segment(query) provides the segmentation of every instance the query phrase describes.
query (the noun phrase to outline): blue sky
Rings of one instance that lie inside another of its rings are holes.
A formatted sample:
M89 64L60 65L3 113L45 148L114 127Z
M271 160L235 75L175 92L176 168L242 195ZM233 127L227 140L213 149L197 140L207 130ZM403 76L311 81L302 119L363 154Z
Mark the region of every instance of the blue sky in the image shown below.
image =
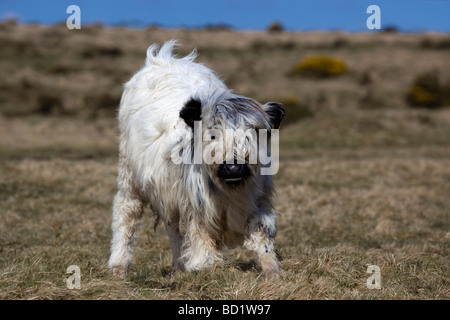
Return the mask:
M127 0L123 1L95 0L0 0L0 20L13 17L24 23L35 23L51 24L65 21L70 16L66 12L66 8L73 3L81 8L81 25L98 22L108 25L123 25L142 27L155 24L165 27L200 27L208 25L226 24L236 29L263 30L273 21L280 21L287 30L341 30L353 32L367 31L366 21L369 16L366 12L367 7L373 3L381 8L381 27L394 26L403 31L431 31L450 32L450 0L282 0Z

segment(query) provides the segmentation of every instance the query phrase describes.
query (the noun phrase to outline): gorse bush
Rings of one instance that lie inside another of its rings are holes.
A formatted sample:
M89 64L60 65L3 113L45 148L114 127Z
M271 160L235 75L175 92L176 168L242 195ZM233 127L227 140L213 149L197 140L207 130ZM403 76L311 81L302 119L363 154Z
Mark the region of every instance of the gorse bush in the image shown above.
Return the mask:
M89 111L90 115L94 117L102 115L110 115L108 116L116 115L120 102L121 97L120 92L103 92L99 92L91 93L87 94L84 98L85 105Z
M429 72L418 75L415 79L412 85L408 90L405 97L407 104L413 107L421 107L433 109L434 108L438 108L450 103L450 84L442 85L439 80L437 73L433 72Z
M298 62L291 71L291 75L296 76L301 76L317 78L326 78L338 76L342 74L345 74L348 70L346 63L342 59L329 56L325 55L321 55L317 56L313 56L307 57Z
M443 87L443 94L444 102L445 106L450 106L450 78Z
M44 115L59 114L64 113L64 109L63 100L60 96L50 93L44 92L45 93L40 93L37 98L37 103L35 111L36 113Z
M284 29L283 25L278 21L274 21L267 27L267 31L270 32L282 32Z
M297 122L305 118L311 117L314 114L305 105L301 103L299 99L295 97L288 97L277 99L281 104L282 103L285 109L286 113L282 125L285 125Z
M437 39L433 39L429 37L424 37L420 42L419 46L423 49L431 49L446 50L450 49L450 38Z

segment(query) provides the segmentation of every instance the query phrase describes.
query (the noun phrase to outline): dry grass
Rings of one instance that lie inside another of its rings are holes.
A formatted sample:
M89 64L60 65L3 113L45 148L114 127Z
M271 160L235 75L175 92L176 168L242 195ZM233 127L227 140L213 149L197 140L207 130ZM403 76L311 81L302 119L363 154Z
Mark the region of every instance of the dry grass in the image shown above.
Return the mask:
M145 30L110 29L96 26L74 33L57 27L17 26L7 32L0 28L0 48L0 87L0 211L0 299L450 299L449 277L450 145L450 109L432 110L408 109L401 97L417 73L435 68L445 77L449 76L448 48L422 48L423 35L311 33L302 34L278 33L237 34L231 31ZM121 86L142 63L146 45L174 37L180 39L188 48L199 47L201 61L219 71L238 92L263 100L296 96L313 111L313 116L282 128L281 170L275 177L278 191L277 208L281 211L277 244L283 271L276 277L261 276L253 256L242 250L229 251L227 262L212 269L193 273L174 273L171 269L170 246L162 226L154 230L150 211L144 220L131 273L127 281L115 279L105 267L109 252L110 239L111 203L116 189L117 143L117 124L113 116L116 105L110 106L121 94ZM304 55L327 53L339 56L350 64L350 74L331 80L292 80L286 73ZM366 287L367 265L378 265L381 270L381 290L370 290ZM75 264L81 268L81 290L68 290L66 268ZM43 112L36 104L44 94L62 102ZM369 90L374 107L361 106L361 97ZM436 43L447 35L426 35Z

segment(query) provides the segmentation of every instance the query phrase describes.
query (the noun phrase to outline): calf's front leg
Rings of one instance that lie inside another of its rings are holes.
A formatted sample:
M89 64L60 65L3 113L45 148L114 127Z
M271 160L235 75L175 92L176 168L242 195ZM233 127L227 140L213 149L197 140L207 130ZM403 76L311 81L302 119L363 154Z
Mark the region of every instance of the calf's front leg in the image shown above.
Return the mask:
M265 213L257 217L254 217L250 222L248 226L248 236L244 243L244 247L253 251L257 254L259 263L264 274L280 273L280 264L277 258L274 247L274 239L276 231L275 226L275 222L276 216Z

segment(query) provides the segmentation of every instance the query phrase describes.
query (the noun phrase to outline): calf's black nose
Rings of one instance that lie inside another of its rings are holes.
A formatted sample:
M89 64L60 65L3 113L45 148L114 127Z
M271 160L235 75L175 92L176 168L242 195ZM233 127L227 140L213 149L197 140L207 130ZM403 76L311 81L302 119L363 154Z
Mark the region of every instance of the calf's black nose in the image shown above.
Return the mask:
M227 178L241 178L245 169L246 164L224 164L224 171Z
M229 183L233 182L233 183L237 182L242 181L250 175L250 170L247 164L240 164L236 163L228 164L225 162L219 166L218 175L219 177L223 179L227 182Z

